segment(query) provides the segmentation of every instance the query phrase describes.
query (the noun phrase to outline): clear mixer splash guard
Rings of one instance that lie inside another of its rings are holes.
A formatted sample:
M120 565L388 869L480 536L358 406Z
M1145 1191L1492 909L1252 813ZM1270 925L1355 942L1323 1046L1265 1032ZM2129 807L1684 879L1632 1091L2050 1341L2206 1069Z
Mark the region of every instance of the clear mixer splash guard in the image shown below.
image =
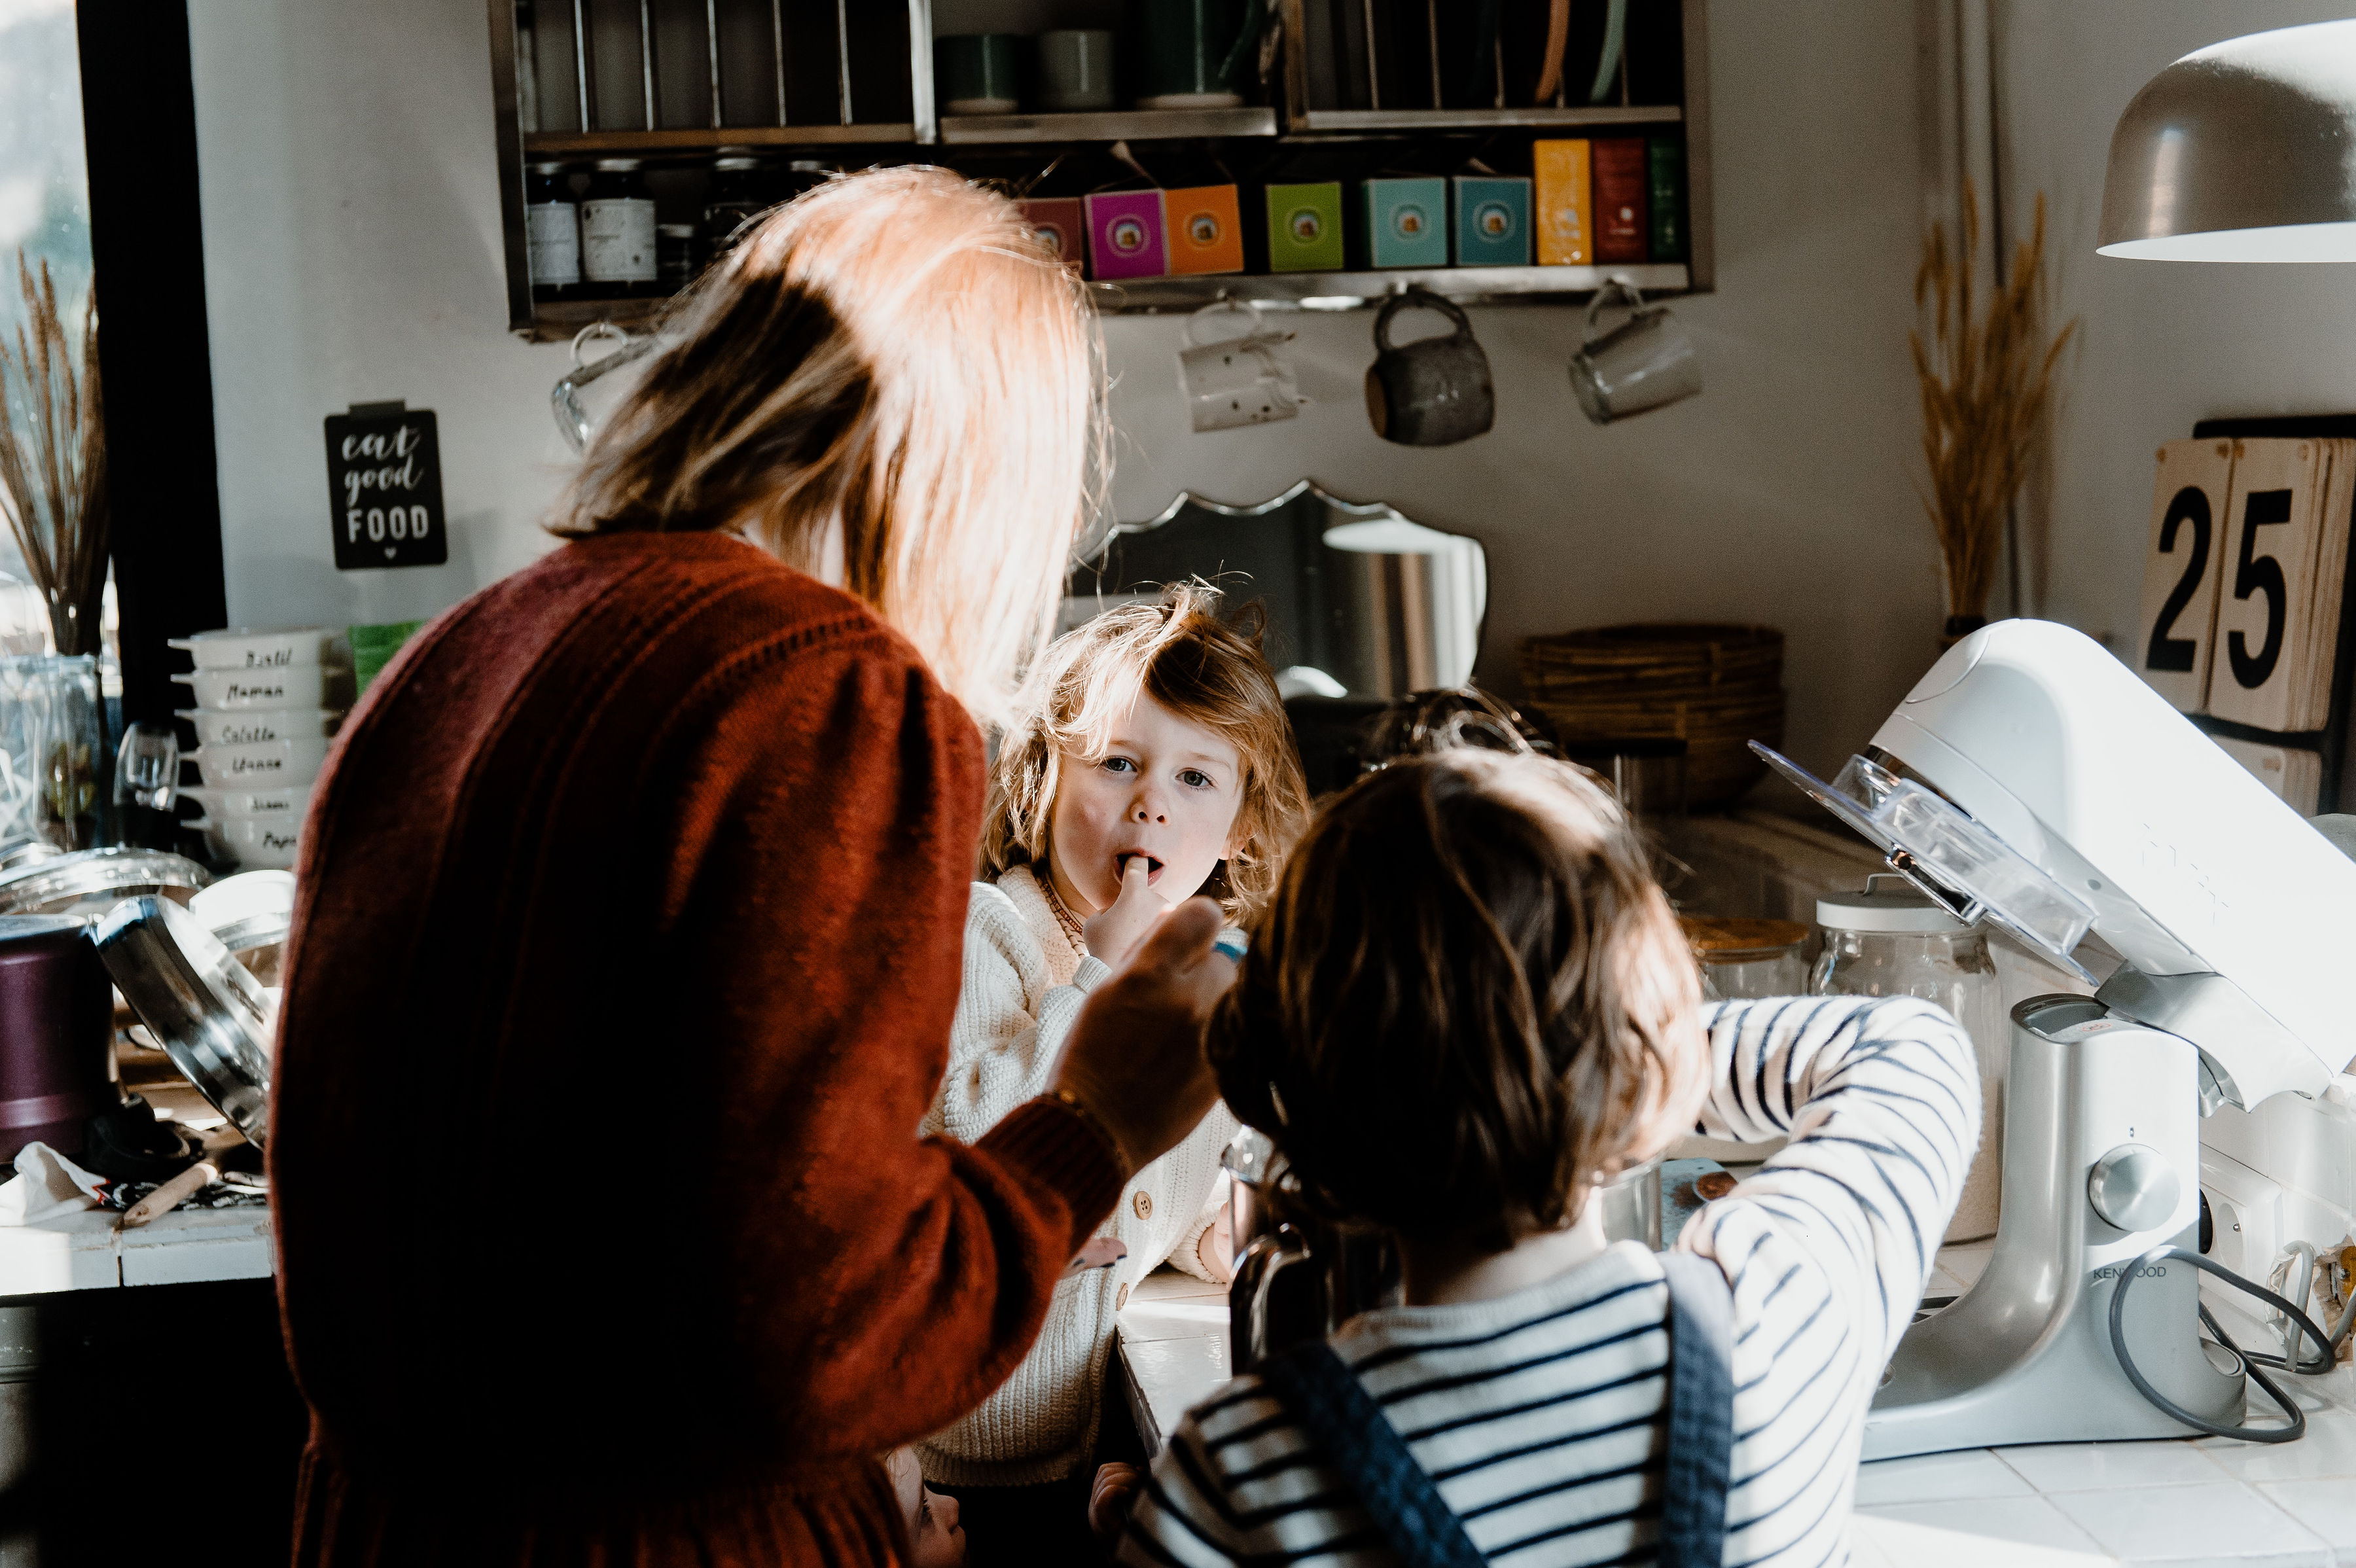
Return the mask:
M1754 741L1751 748L1782 775L1884 852L1891 867L1966 924L1987 920L2092 984L2094 977L2070 956L2094 923L2094 911L2067 888L1944 797L1861 756L1854 756L1829 784L1772 748Z

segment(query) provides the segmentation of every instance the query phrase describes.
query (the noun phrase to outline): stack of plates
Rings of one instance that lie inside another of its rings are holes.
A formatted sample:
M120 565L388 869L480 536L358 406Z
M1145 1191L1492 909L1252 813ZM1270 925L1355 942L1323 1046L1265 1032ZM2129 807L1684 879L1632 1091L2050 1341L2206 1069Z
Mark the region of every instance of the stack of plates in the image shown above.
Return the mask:
M329 634L322 628L226 628L171 641L170 646L191 653L195 671L171 678L191 687L197 705L179 713L197 728L200 746L187 755L198 768L202 786L182 791L199 800L208 814L187 824L206 831L214 854L249 867L283 868L294 865L311 786L323 767L337 714L326 706L331 669L326 659Z

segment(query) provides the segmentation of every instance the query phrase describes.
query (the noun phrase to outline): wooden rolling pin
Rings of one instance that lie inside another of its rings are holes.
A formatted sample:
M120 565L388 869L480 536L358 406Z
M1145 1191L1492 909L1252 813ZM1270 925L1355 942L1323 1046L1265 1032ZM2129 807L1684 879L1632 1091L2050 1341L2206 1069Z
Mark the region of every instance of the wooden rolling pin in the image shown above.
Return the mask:
M162 1185L125 1211L120 1222L120 1229L141 1228L173 1209L207 1186L219 1179L219 1170L210 1161L200 1161Z

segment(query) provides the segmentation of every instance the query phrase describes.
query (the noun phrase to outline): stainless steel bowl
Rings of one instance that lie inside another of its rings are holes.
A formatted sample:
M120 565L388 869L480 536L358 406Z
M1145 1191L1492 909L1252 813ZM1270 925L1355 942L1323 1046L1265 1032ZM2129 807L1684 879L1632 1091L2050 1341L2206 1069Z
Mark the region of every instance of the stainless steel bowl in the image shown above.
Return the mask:
M130 846L116 846L74 852L0 871L0 915L28 914L103 915L123 897L158 894L181 904L213 879L201 865L176 854Z
M114 984L183 1075L251 1142L260 1147L266 1138L275 1006L253 975L200 921L166 897L150 895L123 899L97 928L93 938Z

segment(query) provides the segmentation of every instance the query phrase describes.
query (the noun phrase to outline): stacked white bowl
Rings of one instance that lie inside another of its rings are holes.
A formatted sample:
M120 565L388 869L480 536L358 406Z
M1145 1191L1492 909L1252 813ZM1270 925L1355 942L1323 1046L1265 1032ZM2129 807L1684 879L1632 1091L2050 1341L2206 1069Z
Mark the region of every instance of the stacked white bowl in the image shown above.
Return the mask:
M187 824L207 832L214 854L249 867L283 868L294 865L313 782L324 763L336 714L327 707L328 632L316 628L223 628L169 642L192 655L196 670L171 678L192 688L197 706L178 711L197 730L200 745L187 756L197 764L202 785L181 791L201 801L207 815Z

